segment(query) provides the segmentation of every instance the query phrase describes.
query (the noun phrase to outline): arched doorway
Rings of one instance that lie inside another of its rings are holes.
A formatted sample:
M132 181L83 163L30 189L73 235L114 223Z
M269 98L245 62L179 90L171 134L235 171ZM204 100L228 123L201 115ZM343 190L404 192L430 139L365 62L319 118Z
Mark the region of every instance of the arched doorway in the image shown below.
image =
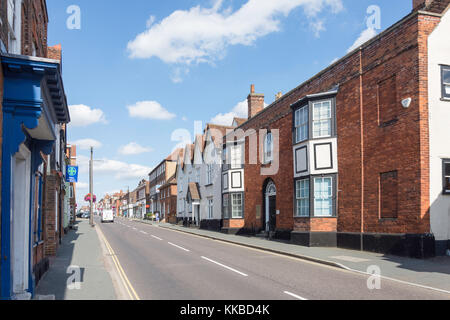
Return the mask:
M276 198L277 190L275 185L273 181L269 181L265 189L265 218L264 223L266 232L274 232L276 228Z

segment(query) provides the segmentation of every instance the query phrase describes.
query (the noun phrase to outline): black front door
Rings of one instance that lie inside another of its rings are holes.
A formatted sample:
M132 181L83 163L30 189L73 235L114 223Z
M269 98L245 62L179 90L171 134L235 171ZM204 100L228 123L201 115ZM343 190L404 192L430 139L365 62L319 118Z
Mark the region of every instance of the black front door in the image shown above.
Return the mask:
M276 230L276 196L270 196L269 199L269 231L271 231L272 232Z

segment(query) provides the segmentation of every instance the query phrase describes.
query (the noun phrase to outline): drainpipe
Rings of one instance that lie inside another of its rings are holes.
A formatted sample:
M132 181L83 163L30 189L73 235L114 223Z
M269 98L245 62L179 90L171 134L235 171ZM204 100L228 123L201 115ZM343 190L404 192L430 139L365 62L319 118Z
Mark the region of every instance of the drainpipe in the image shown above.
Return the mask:
M360 222L361 220L360 230L361 234L360 239L360 248L362 251L364 247L363 244L363 237L365 229L364 228L364 204L365 206L364 197L364 190L365 184L364 177L365 179L364 160L364 133L363 100L363 77L362 54L362 50L361 46L359 51L360 69L359 73L360 85L360 89L359 87L360 95L360 123L361 153L361 213Z

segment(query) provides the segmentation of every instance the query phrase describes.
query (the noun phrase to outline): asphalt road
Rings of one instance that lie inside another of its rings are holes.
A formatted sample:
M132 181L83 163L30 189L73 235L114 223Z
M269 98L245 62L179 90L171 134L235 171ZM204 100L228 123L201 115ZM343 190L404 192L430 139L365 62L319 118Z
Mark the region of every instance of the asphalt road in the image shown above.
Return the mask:
M424 300L450 300L450 295L436 291L417 287L388 280L381 280L381 289L369 290L368 283L369 276L288 257L225 243L123 219L116 219L115 223L105 224L97 223L114 251L134 289L142 300L320 300L324 299L339 300Z

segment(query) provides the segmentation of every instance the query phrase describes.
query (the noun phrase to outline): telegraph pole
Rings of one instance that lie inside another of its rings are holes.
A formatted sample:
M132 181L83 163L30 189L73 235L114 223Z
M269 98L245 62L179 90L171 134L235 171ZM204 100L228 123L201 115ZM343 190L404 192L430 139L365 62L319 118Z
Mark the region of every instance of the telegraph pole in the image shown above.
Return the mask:
M93 147L91 147L91 154L89 170L90 192L90 224L93 228L94 225L93 216L94 213L93 208L94 195L93 194Z

